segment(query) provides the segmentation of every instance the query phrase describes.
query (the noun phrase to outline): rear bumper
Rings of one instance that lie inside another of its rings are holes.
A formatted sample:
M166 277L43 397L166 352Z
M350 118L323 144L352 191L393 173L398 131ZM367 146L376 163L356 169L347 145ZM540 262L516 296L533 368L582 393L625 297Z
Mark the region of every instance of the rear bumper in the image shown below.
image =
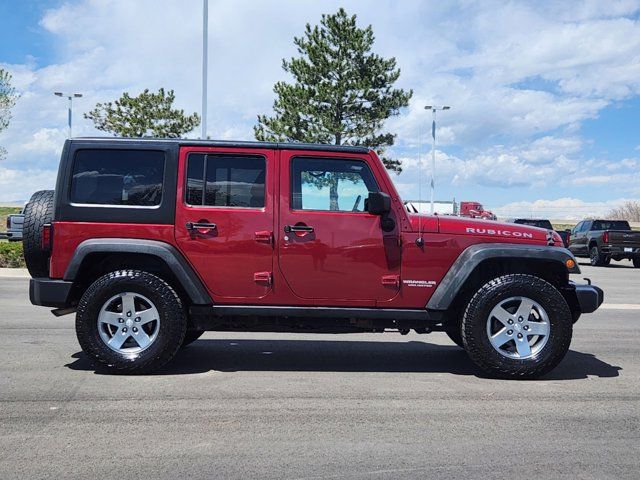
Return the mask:
M631 258L640 257L640 248L636 245L619 246L617 245L603 245L601 248L602 253L612 256Z
M46 278L33 278L30 280L29 293L31 303L35 305L59 308L69 307L68 301L73 283L68 281Z
M575 284L575 292L581 313L591 313L598 309L603 302L604 298L604 294L603 290L596 286L588 284Z

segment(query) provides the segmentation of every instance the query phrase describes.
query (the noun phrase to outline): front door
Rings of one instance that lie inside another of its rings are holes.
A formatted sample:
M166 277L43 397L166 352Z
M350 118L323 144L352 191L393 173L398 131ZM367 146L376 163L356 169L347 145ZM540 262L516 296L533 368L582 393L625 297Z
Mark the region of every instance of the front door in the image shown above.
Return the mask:
M381 186L364 157L338 155L309 156L301 152L281 151L278 241L280 271L292 292L300 298L318 300L318 304L339 306L356 304L375 307L376 302L391 300L399 291L401 254L397 225L392 231L382 232L381 217L367 213L365 205L369 191L380 191Z
M276 173L276 156L274 150L185 147L181 149L175 234L177 244L197 272L216 301L221 302L265 297L271 291L273 262L274 195L273 186Z

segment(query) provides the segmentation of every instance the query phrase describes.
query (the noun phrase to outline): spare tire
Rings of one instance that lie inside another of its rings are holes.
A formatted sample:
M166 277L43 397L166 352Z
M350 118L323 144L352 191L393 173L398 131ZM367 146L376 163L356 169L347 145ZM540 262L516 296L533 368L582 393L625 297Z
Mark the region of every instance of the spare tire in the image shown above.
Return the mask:
M51 223L53 219L54 199L54 191L50 190L45 190L34 193L24 209L23 240L23 248L25 261L28 271L32 277L47 277L49 274L49 260L50 252L43 250L41 244L41 234L43 225Z

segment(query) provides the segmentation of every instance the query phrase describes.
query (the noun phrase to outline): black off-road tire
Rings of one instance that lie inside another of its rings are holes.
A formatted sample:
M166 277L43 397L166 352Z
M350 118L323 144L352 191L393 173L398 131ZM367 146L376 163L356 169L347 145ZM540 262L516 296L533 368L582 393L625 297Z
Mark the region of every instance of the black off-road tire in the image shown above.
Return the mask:
M23 248L25 261L28 271L32 277L47 277L49 274L49 259L50 253L42 249L41 240L42 226L53 221L54 191L50 190L45 190L34 193L24 209L23 238Z
M539 277L522 274L509 274L492 280L480 288L471 299L465 311L462 324L462 335L466 351L473 362L488 375L496 378L513 379L532 379L547 373L557 366L567 353L571 340L573 323L570 309L560 292L552 285ZM528 297L542 306L549 317L550 331L547 343L534 357L522 359L505 357L494 349L489 340L487 332L487 321L492 309L502 301L517 296Z
M200 338L204 333L206 331L202 330L198 330L190 329L186 331L186 333L184 339L182 343L181 348L183 348L194 342Z
M105 366L114 373L149 373L162 367L172 359L183 343L187 328L187 322L183 305L179 296L169 284L160 278L147 272L135 270L122 270L109 273L97 279L86 291L79 302L76 318L76 334L82 350L92 359ZM124 292L138 293L149 299L157 309L160 319L160 327L156 338L148 348L136 354L124 354L110 349L101 338L98 329L98 315L105 302L113 296Z
M589 254L590 262L592 266L607 266L610 262L610 258L602 254L597 246L591 246Z
M632 260L634 268L640 268L640 258L633 258Z

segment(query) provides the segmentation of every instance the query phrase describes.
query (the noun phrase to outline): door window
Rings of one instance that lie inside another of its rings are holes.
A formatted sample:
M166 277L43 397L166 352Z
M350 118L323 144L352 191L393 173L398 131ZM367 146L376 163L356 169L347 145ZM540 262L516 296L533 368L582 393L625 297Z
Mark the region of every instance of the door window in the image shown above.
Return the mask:
M265 207L265 188L266 166L265 158L260 156L192 154L188 157L186 191L186 203L190 205L196 205L226 207L261 208Z
M380 191L371 170L365 162L357 160L310 158L293 158L292 163L292 178L291 205L294 210L305 210L351 212L366 212L366 202L369 192L375 192Z

